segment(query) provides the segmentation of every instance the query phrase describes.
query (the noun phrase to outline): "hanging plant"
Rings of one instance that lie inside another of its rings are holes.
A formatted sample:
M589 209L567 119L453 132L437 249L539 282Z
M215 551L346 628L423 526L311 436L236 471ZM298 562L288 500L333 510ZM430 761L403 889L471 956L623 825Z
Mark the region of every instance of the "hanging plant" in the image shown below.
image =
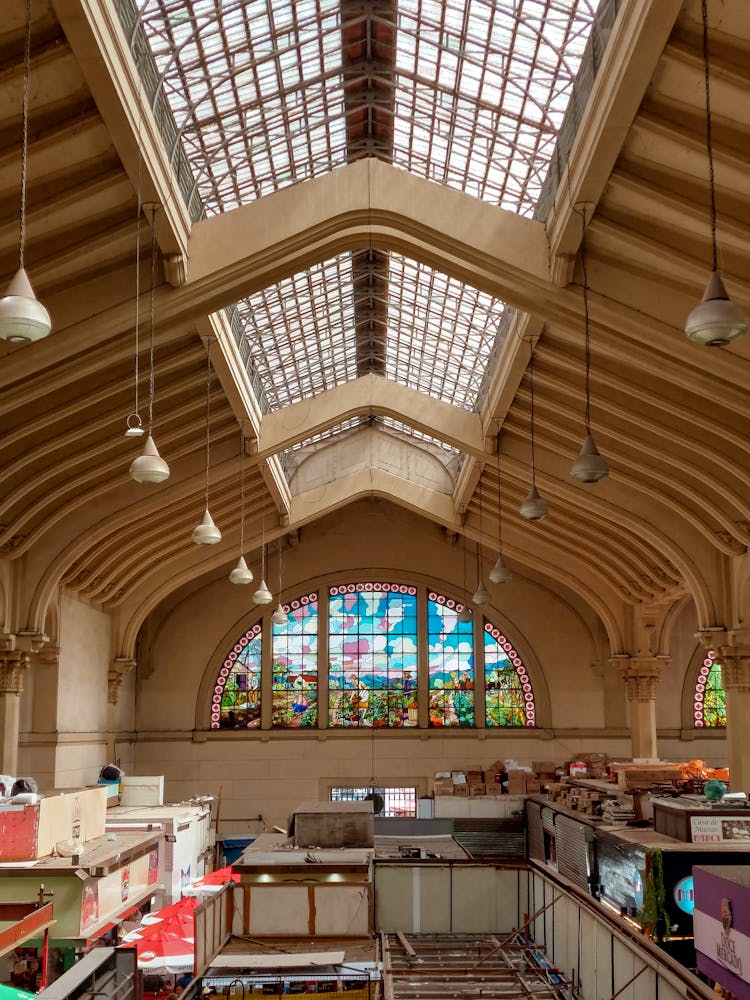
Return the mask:
M661 942L669 939L670 921L665 902L666 896L664 882L662 851L656 850L650 853L641 914L641 923L645 933L656 941Z

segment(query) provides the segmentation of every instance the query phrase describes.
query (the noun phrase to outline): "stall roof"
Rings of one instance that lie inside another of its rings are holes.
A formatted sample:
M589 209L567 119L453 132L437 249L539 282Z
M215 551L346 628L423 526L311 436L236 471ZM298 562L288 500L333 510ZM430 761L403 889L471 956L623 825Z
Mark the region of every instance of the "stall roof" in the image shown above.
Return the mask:
M271 953L247 953L239 952L219 955L214 958L206 975L209 977L219 970L237 970L252 971L257 970L303 968L341 965L344 961L345 952L341 950L320 952L310 951L291 954Z
M407 861L422 860L465 860L471 857L451 835L421 836L391 836L375 835L375 860L403 860ZM420 853L420 859L405 857L402 853L404 849L409 850L418 849Z
M3 877L29 874L30 869L41 875L89 874L99 876L107 875L111 869L121 865L134 857L140 856L148 848L158 843L161 838L161 833L138 831L122 831L115 834L109 833L86 842L79 863L71 858L52 856L25 862L7 862L0 864L0 868Z

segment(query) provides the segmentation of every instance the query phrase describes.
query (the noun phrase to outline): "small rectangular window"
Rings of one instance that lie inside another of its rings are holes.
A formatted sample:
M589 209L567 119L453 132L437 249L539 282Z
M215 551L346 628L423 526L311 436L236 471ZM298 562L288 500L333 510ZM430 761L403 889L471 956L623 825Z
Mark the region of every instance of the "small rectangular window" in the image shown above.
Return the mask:
M330 789L330 802L354 802L368 800L372 795L377 816L388 818L405 817L417 817L417 787L380 787L364 786L362 787L334 787ZM382 810L378 810L381 800L383 805Z

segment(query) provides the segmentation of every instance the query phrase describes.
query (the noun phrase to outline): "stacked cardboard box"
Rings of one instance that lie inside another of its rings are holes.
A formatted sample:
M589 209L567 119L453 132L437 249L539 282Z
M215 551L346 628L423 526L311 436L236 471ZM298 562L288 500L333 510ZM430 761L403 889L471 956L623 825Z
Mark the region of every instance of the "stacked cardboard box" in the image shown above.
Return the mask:
M436 796L453 795L453 780L450 772L436 772L433 784L433 794Z
M574 755L573 761L585 765L585 776L589 778L602 778L606 776L607 772L607 755L602 753L595 753L583 752Z
M556 802L562 807L590 816L600 816L607 797L604 793L593 790L580 788L574 785L563 783L552 783L549 788L549 794L550 800Z
M682 766L678 764L662 764L648 765L644 764L613 765L618 775L618 787L622 789L648 789L655 785L681 783L682 779Z

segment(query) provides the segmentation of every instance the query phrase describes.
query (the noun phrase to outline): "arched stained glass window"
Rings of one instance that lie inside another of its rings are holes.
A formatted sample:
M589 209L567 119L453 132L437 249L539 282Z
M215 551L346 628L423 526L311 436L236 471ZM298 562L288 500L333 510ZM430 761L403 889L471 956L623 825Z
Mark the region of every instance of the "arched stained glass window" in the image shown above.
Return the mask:
M282 625L272 624L272 724L277 728L317 727L318 717L317 695L318 647L318 594L310 593L283 606L287 616L287 622Z
M368 582L331 587L329 602L329 725L335 727L409 727L417 725L417 592L414 586Z
M478 693L484 689L484 725L497 728L532 727L536 724L534 696L529 675L513 643L490 622L484 620L481 644L475 643L476 620L460 621L464 606L453 597L407 584L387 582L359 582L329 587L323 599L328 601L328 634L320 634L319 596L315 592L300 596L283 606L288 620L279 625L269 621L265 631L259 621L238 638L221 664L212 688L210 720L211 729L260 729L262 663L272 676L265 678L272 700L266 711L273 729L317 728L322 710L327 727L415 728L420 724L420 705L429 728L470 728L477 724ZM725 717L720 665L714 664L713 674L706 665L695 691L696 725L725 725ZM321 707L319 699L320 669L327 669L328 699ZM319 653L328 649L328 667L319 668Z
M428 595L427 617L429 688L429 723L431 727L474 726L474 659L473 622L470 616L467 621L460 621L463 604L431 591Z
M535 708L533 690L525 667L518 653L506 636L490 623L485 621L484 630L485 690L486 694L486 726L491 727L535 727Z
M246 729L259 728L261 723L260 692L262 634L261 624L255 624L236 642L224 661L217 676L212 697L211 716L211 729Z
M700 668L694 692L694 724L696 728L719 728L726 727L726 705L722 666L716 658L715 653L711 650L707 654Z

